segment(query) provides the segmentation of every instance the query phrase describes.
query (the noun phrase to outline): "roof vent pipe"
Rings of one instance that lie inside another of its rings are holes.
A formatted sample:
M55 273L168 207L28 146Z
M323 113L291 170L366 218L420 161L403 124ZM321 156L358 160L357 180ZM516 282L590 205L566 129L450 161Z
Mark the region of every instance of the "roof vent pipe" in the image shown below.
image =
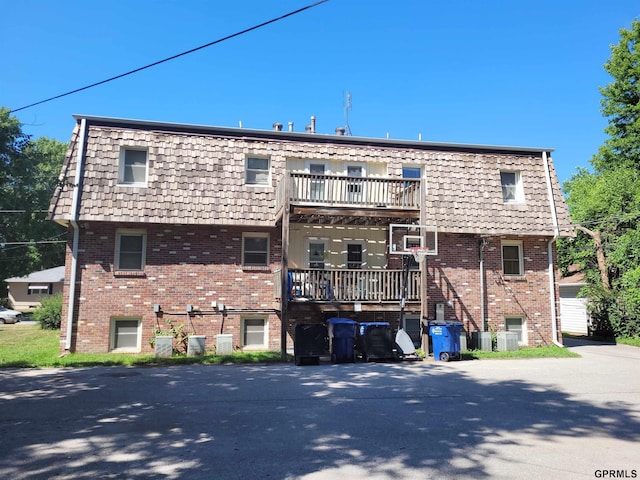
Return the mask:
M335 131L336 135L340 136L344 136L346 130L345 127L339 126L340 127L336 127Z
M294 124L294 122L290 121L288 123L288 128L289 132L293 132Z
M316 118L315 116L311 116L311 133L316 133Z
M313 133L312 130L312 125L307 125L305 128L305 132L308 133Z
M283 124L279 122L274 122L272 126L274 131L282 131L283 127Z

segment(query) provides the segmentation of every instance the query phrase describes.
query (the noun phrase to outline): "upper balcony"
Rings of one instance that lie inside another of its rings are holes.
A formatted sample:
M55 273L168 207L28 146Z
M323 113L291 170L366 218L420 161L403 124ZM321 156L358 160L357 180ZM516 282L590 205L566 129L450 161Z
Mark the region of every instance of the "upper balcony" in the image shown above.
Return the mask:
M414 215L420 210L421 196L421 179L372 177L355 177L336 175L323 175L303 173L286 172L278 186L276 196L276 211L280 213L282 206L312 207L317 212L320 207L337 207L359 209L387 209L393 211L405 212Z

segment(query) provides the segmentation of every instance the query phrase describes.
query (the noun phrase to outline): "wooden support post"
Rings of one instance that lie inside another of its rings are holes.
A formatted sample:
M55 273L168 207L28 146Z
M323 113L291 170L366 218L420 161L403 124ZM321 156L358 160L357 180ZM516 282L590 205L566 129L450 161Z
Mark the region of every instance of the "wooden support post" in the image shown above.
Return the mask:
M288 283L288 261L289 239L290 205L290 188L291 184L289 172L285 172L283 180L285 183L283 191L283 213L281 218L282 224L282 236L281 247L282 251L281 272L281 318L281 334L280 338L281 344L281 360L286 363L287 357L287 338L288 316L289 287Z

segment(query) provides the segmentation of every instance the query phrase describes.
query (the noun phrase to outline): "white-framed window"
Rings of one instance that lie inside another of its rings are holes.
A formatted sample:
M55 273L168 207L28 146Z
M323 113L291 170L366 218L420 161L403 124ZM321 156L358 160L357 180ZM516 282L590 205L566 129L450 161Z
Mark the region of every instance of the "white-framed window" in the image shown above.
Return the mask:
M116 234L116 246L115 269L121 271L140 271L144 270L146 253L146 232L142 230L119 230Z
M270 159L262 157L246 157L246 168L245 183L248 185L267 186L271 186L270 167Z
M326 259L328 255L328 251L327 247L328 241L326 238L307 238L307 260L308 268L323 269L326 267Z
M268 323L266 318L262 317L251 316L241 318L242 347L246 349L268 349Z
M505 316L505 330L509 332L514 332L518 334L518 344L522 345L527 343L526 332L526 322L524 316Z
M327 174L328 166L323 162L309 161L306 167L311 176L310 181L310 192L311 200L317 200L322 201L326 200L325 191L325 175Z
M366 175L365 164L345 164L345 175L350 178L347 182L347 196L348 194L347 203L361 203L364 198L364 181L362 180Z
M523 258L522 242L514 240L506 240L502 242L502 262L503 274L506 276L520 276L524 275Z
M112 317L110 324L110 350L122 352L141 352L141 319L136 317Z
M52 294L52 284L29 284L27 290L27 295L48 295Z
M415 179L420 179L422 176L422 168L419 166L413 166L407 165L402 167L402 177L404 178Z
M148 168L148 152L146 149L123 147L120 152L119 175L119 185L136 186L146 186L147 182Z
M269 233L243 233L242 254L242 264L245 266L269 266Z
M522 184L521 175L519 171L501 171L500 174L503 202L506 203L524 203L524 192Z

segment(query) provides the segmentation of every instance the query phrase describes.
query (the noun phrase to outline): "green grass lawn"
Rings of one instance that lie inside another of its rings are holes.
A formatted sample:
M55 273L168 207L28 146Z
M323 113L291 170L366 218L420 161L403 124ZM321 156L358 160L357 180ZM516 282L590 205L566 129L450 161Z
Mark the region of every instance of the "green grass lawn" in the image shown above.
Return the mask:
M562 348L554 345L555 346L548 346L532 348L521 348L515 351L489 352L474 350L462 353L462 360L481 359L515 359L520 358L524 359L529 358L561 358L565 357L572 358L581 357L577 354L566 348Z
M620 338L616 338L616 342L633 346L640 347L640 338L638 337L618 337Z
M97 354L74 353L61 357L59 355L60 330L43 330L37 325L14 324L16 325L0 325L0 368L31 367L73 367L123 365L162 365L195 364L260 363L272 363L281 361L281 355L279 351L261 352L237 352L231 355L208 355L196 357L176 356L169 358L157 358L152 354L117 354L113 353Z

